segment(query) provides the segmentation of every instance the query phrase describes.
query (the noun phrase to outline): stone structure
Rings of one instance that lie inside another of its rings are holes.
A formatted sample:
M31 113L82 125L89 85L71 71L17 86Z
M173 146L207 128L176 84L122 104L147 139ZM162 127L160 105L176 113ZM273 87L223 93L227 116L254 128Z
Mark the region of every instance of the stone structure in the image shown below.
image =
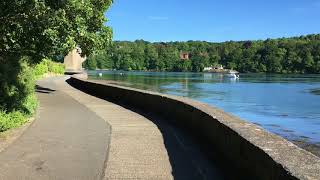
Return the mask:
M81 49L79 48L75 48L74 50L70 51L68 55L64 57L65 72L70 74L78 73L82 72L82 64L86 59L85 57L81 57Z
M187 52L181 52L180 55L180 59L183 60L189 60L189 53Z
M273 180L295 179L312 180L319 179L320 175L320 158L302 149L282 138L266 131L262 128L254 124L242 120L223 111L205 104L186 98L168 95L125 87L98 82L78 79L73 77L67 82L75 87L97 97L128 107L131 107L145 113L158 115L169 122L186 131L199 142L207 153L214 161L218 161L226 172L233 174L236 177L230 179L250 179Z

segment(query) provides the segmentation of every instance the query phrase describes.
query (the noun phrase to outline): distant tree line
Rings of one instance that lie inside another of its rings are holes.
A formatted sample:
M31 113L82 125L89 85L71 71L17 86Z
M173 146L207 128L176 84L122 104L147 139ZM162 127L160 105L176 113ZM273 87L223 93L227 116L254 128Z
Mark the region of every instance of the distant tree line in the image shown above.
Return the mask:
M88 69L106 69L129 70L171 71L185 71L202 72L204 67L214 66L220 64L226 68L238 70L240 72L255 72L278 73L320 73L320 33L311 35L289 38L272 39L253 41L231 41L220 43L205 42L201 41L173 42L164 43L162 42L152 43L141 40L137 40L133 42L123 41L115 41L111 46L104 50L90 56L84 65ZM190 58L185 60L180 59L180 53L189 53Z

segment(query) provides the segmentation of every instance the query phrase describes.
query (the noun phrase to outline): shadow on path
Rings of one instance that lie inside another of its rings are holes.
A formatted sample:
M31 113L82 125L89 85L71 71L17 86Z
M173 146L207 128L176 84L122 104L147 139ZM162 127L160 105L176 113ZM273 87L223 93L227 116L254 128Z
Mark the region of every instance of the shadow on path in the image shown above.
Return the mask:
M116 102L105 97L100 97L94 94L88 93L94 96L114 103L141 115L145 117L155 124L158 128L163 136L164 144L166 148L169 158L172 169L172 174L175 180L189 180L198 179L196 180L215 179L219 180L222 179L230 179L230 177L226 177L225 173L219 165L221 165L211 158L207 156L207 149L202 146L187 133L181 129L171 124L169 119L164 119L152 113L148 113L142 109L138 109L127 105L120 102ZM66 82L75 88L79 89L78 87L74 86L71 82L67 80ZM87 93L85 90L82 91Z
M38 85L36 85L35 90L36 92L41 93L49 94L54 92L57 91L49 88L47 88L43 87Z
M45 79L38 82L41 85L36 86L37 96L40 102L40 106L36 119L20 137L6 149L0 153L0 180L42 180L64 179L68 180L75 179L79 180L100 179L104 174L105 160L108 154L108 149L110 140L111 128L103 119L90 110L88 108L60 90L63 86L56 86L50 81ZM49 89L54 87L57 91Z
M156 125L161 132L163 137L164 143L167 150L170 162L172 169L172 174L175 180L193 180L195 179L200 180L213 179L217 180L224 179L228 179L224 175L217 163L213 162L210 158L207 157L205 152L200 148L198 143L189 135L187 133L171 124L169 120L161 118L158 116L151 113L147 113L143 111L124 104L117 104L119 105L141 115L145 117Z

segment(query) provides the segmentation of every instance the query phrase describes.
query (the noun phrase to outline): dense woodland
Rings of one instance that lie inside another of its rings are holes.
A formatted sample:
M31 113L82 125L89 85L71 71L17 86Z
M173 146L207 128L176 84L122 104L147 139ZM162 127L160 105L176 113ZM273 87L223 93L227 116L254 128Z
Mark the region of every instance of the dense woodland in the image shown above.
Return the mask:
M199 41L177 42L170 42L166 43L160 42L155 43L139 40L133 42L123 41L116 41L108 48L95 54L90 56L84 66L89 69L106 69L129 70L171 71L189 71L198 72L202 71L204 67L214 66L220 64L226 68L238 70L240 72L256 72L279 73L320 73L320 34L314 34L305 36L289 38L271 39L255 41L238 41L240 42L231 41L220 43L215 43ZM181 60L179 54L186 51L190 56L189 60Z

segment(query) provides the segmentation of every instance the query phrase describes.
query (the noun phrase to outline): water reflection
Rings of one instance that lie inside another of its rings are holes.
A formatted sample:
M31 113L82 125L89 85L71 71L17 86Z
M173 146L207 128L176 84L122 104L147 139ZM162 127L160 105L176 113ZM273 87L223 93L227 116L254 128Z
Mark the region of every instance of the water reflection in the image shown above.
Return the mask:
M320 142L320 113L319 109L320 105L320 75L284 75L274 74L270 75L262 74L241 74L240 79L226 78L220 74L202 73L175 73L153 72L130 72L108 71L89 71L90 78L119 82L123 85L141 89L188 97L213 105L238 116L244 119L260 125L267 129L288 139L295 139L303 137L310 142ZM99 72L103 73L102 78L97 75Z

